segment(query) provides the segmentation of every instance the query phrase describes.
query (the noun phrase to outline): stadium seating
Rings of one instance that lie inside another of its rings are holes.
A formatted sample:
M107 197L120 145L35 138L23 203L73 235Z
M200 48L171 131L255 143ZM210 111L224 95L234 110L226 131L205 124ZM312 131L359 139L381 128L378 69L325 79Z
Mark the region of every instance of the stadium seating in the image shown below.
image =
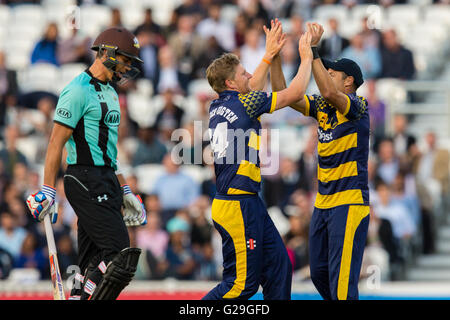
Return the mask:
M53 93L58 93L57 86L59 79L59 73L60 71L56 65L45 63L37 63L32 65L25 70L18 74L19 82L21 85L21 90L25 93L36 91L47 91Z

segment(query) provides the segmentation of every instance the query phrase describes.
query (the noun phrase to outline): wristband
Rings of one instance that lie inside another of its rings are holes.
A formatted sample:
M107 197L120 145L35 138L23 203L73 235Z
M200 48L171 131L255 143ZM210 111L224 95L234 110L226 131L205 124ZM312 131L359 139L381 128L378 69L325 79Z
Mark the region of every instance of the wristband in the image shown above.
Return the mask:
M124 195L132 193L131 189L128 184L125 184L121 186L123 191Z
M44 184L42 188L42 192L46 197L49 200L54 200L56 197L56 189L50 186Z
M318 47L316 46L315 46L311 47L311 48L313 55L313 60L320 58L318 50Z
M263 61L269 65L271 65L271 62L268 60L264 58L261 60Z

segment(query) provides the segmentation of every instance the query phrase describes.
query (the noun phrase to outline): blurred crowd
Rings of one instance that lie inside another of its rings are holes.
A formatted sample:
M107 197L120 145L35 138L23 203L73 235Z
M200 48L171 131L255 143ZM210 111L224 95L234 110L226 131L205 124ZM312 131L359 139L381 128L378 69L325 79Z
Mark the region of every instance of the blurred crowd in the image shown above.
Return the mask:
M202 121L203 129L207 128L209 102L216 97L207 93L196 95L200 108L198 116L190 115L176 99L177 95L185 96L192 81L205 78L205 71L210 62L224 52L236 52L249 73L253 72L264 53L264 28L273 17L288 19L288 40L282 51L283 69L288 83L294 76L300 62L297 47L299 37L304 31L304 22L318 5L337 1L202 1L186 0L174 10L169 26L160 26L152 19L152 9L146 9L144 21L134 30L141 47L140 55L143 60L140 77L151 81L154 93L162 96L164 106L151 126L141 126L128 115L127 98L137 84L133 81L116 88L121 103L122 121L119 130L119 159L121 164L132 168L147 164L162 164L163 172L153 184L151 192L144 193L139 188L139 175L132 169L126 179L134 193L142 196L148 215L148 225L129 229L131 244L144 249L136 277L140 279L160 279L219 280L221 276L221 241L211 222L210 209L215 192L214 175L200 183L180 170L170 153L175 144L170 138L175 129L184 128L193 133L193 120ZM335 18L327 21L330 32L320 45L321 56L331 59L346 57L355 60L362 68L367 84L372 139L369 163L369 179L371 191L371 219L362 276L367 275L369 265L380 266L384 280L403 279L405 269L411 256L435 252L436 215L449 188L449 151L439 147L435 131L431 130L424 136L412 136L408 130L409 117L397 113L393 119L393 135L386 135L387 103L377 98L376 83L379 78L415 79L414 55L401 44L394 29L381 31L370 27L365 17L357 34L349 40L339 34L339 23ZM50 278L43 225L33 222L25 204L26 197L40 189L42 178L40 169L44 159L57 97L45 92L21 93L15 70L9 69L4 54L0 53L0 121L2 144L0 151L0 278L7 278L13 268L36 268L42 279ZM317 188L317 124L296 113L286 125L305 132L302 151L297 157L280 155L278 173L263 177L261 194L286 244L294 268L294 280L308 280L308 230ZM75 28L71 37L60 39L57 24L49 24L41 40L36 43L30 57L30 63L49 63L59 66L70 63L92 63L94 56L89 47L93 40L79 35ZM63 180L64 164L56 185L59 217L54 229L60 265L64 278L70 276L67 267L77 264L76 251L77 218L64 194ZM224 4L235 4L240 10L233 24L224 23L219 18ZM30 160L19 148L20 138L31 137L37 146L36 159ZM338 2L350 6L359 3L375 3L387 6L395 2L389 0L371 1L344 0ZM192 140L183 150L187 152L198 147L208 153L208 142ZM112 19L109 26L121 26L121 11L112 7ZM262 119L265 128L277 127L279 123L268 116ZM183 166L199 166L212 170L211 165L202 162ZM9 5L40 1L0 1Z

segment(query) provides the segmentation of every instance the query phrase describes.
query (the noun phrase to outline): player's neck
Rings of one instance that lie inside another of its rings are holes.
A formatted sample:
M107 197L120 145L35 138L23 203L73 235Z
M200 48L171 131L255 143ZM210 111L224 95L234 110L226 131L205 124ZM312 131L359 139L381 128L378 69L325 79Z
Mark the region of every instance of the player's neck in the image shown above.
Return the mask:
M106 68L100 59L95 59L94 63L89 67L89 70L93 77L101 81L106 82L108 81L107 72L108 72Z

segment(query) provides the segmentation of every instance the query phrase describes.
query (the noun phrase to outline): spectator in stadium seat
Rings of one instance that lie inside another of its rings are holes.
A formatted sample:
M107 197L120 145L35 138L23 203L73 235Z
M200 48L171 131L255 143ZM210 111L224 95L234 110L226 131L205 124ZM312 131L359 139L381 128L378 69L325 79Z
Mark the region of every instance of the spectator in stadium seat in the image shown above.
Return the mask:
M60 65L57 54L58 42L58 28L56 23L50 23L47 27L42 39L37 42L32 52L31 57L31 64L40 63L49 63L58 66Z
M243 12L239 12L239 13L234 22L234 36L235 46L236 48L240 48L245 42L245 35L247 30L249 26L249 19L247 15Z
M386 280L393 280L392 266L402 262L399 245L393 234L392 226L389 220L378 216L376 211L371 206L371 213L369 225L367 244L364 255L363 262L366 266L375 265L380 266L382 278ZM388 255L388 265L386 265L386 260L385 255Z
M407 132L408 125L408 121L406 115L402 114L395 114L393 118L393 138L394 148L397 155L402 156L406 154L411 146L416 143L416 138L412 135Z
M285 76L287 86L294 77L299 67L300 61L297 49L297 45L295 44L293 40L288 40L283 48L280 53L282 60L282 67L283 73ZM288 110L291 108L286 108L278 111L283 112L284 110ZM276 113L273 115L276 116Z
M169 89L177 91L182 91L182 84L183 80L181 75L176 64L175 59L174 52L170 46L166 45L159 49L158 58L159 72L156 74L155 83L154 85L158 93L162 93L165 90Z
M153 127L148 127L146 128L139 128L137 134L138 137L136 150L132 158L132 166L137 166L143 164L150 164L161 163L165 154L167 153L167 148L158 138L156 129Z
M422 154L419 160L417 171L417 176L418 182L424 186L429 193L435 205L442 200L439 200L448 194L450 187L450 174L449 170L450 156L448 150L438 147L436 133L431 130L425 134L426 150Z
M24 228L17 226L17 220L13 214L9 211L3 211L0 215L0 247L9 252L15 260L19 256L24 241L27 235L27 232Z
M319 49L319 53L322 57L330 60L334 60L338 59L341 55L343 50L347 48L350 44L349 40L339 34L339 24L338 20L334 18L331 18L327 21L331 31L329 36L327 38L323 39L320 45ZM363 66L359 62L355 60L361 67Z
M239 50L240 61L244 67L249 73L253 73L256 68L262 59L265 53L264 43L262 40L262 29L252 28L247 30L245 37L245 42L243 46Z
M392 200L392 188L387 185L386 183L380 182L376 188L379 200L374 209L377 213L378 217L386 219L391 223L394 236L399 242L402 239L408 239L415 234L417 228L416 227L414 221L408 213L408 208L403 203Z
M407 211L415 225L417 229L421 221L420 212L420 205L416 193L408 192L406 189L405 184L406 174L400 171L396 176L393 182L392 187L392 201L400 203L407 208Z
M196 29L199 35L203 37L205 40L212 36L214 37L221 47L230 52L235 49L235 43L233 35L234 30L233 26L221 20L220 17L221 8L220 4L216 2L208 7L208 17L200 21Z
M317 191L318 184L317 179L317 167L318 163L317 154L317 145L318 141L317 132L317 125L311 125L309 129L310 130L310 134L309 138L306 142L305 148L304 148L298 161L298 165L300 177L300 188L308 192L313 192Z
M372 79L376 78L379 74L381 70L381 58L379 53L378 48L370 47L364 47L363 37L362 34L357 34L352 37L349 46L342 51L341 57L350 59L356 62L361 68L362 73L364 79Z
M213 163L207 165L208 170L210 170L211 174L209 179L207 179L203 180L201 187L201 194L204 195L208 196L211 201L212 201L215 195L217 190L216 185L216 177L214 173L214 167ZM207 150L205 147L204 154L208 151L212 151L211 150L209 145Z
M173 130L181 127L183 118L186 112L176 104L175 99L175 95L177 92L170 88L166 88L162 93L164 100L164 106L162 110L156 115L155 126L159 133L161 134L161 138L164 143L171 141L171 137Z
M269 207L274 205L279 207L283 210L286 205L288 204L290 197L293 193L296 190L300 187L301 181L299 171L296 162L291 159L285 157L280 160L280 166L278 178L275 180L265 180L265 189L264 193L268 208Z
M372 144L376 143L384 137L385 133L386 109L386 105L384 101L380 100L377 94L376 87L376 80L372 79L367 81L367 92L366 97L368 102L370 106L369 110L370 120L370 130L372 137Z
M60 269L63 279L68 279L72 275L71 270L69 267L77 265L78 260L76 251L74 247L74 243L71 238L69 234L63 234L58 240L56 244L57 245L58 259ZM47 271L46 275L50 274Z
M188 82L193 79L196 73L195 66L198 65L198 60L206 47L206 42L200 35L195 32L195 20L193 15L183 15L179 17L176 32L172 32L168 38L168 45L172 48L179 73L180 73L180 83L184 91L187 91Z
M94 58L93 51L89 49L91 44L92 38L81 36L77 27L72 27L70 36L61 40L57 47L57 58L60 64L75 63L83 63L87 65L91 64Z
M306 270L300 270L309 268L309 257L308 240L310 217L310 211L303 211L297 206L294 210L290 210L289 220L290 228L286 235L284 236L287 247L293 250L294 254L294 261L293 266L294 272L299 271L304 274Z
M165 274L169 277L173 277L179 280L186 280L193 279L195 271L196 265L195 257L189 244L189 240L188 239L190 227L188 222L182 218L175 216L167 222L167 230L170 235L169 245L166 251L166 259L168 263L168 268Z
M203 246L208 245L211 241L212 237L213 227L212 223L208 220L210 213L211 203L208 197L203 195L199 197L195 202L189 209L189 214L191 218L191 224L190 237L193 250L198 252L201 254Z
M377 171L376 169L377 174L386 184L391 185L393 182L395 177L398 173L399 169L399 160L397 155L396 155L392 139L386 138L379 143L378 148L378 158Z
M377 48L380 49L381 37L381 32L376 28L380 26L375 25L375 21L369 20L368 16L362 18L361 23L361 29L360 34L362 35L363 39L364 46L367 47Z
M13 175L14 167L17 163L23 163L24 165L28 165L28 161L24 154L20 152L17 148L17 141L19 137L19 131L17 127L13 125L9 125L5 130L4 136L5 138L5 144L4 148L0 152L0 159L4 166L5 174L10 177L14 176Z
M206 78L206 70L209 65L214 59L223 54L226 50L222 47L214 36L211 36L206 39L207 44L205 50L201 53L200 57L196 61L194 68L196 70L194 76L197 79Z
M207 13L205 8L202 6L201 2L193 0L183 0L181 4L176 7L172 12L172 16L170 22L169 28L172 32L175 29L181 16L186 15L191 15L194 19L194 24L197 25L202 18L206 16Z
M219 269L216 262L214 258L214 251L213 247L210 243L206 243L202 247L199 255L197 255L197 265L195 273L195 280L212 281L216 281L221 280L221 276L217 269Z
M156 92L156 82L159 71L160 72L159 68L158 59L159 49L156 43L156 34L151 31L150 27L143 27L139 29L139 33L135 34L140 46L139 57L145 62L137 66L141 72L139 76L143 77L152 81L153 88Z
M382 68L380 78L395 78L405 80L410 80L414 78L415 74L415 67L412 52L400 44L397 34L393 29L383 31L382 36L383 47L382 45L381 52Z
M0 50L0 104L6 94L11 94L16 95L18 92L17 76L16 71L8 68L6 64L6 56L4 52Z
M116 27L123 27L123 25L121 17L121 10L118 8L111 8L111 19L109 24L107 27L107 28Z
M31 268L39 270L42 279L49 278L48 267L48 262L47 257L44 253L42 249L37 246L37 242L35 237L32 233L28 233L25 238L22 244L20 252L16 258L14 262L14 268ZM59 251L58 254L59 262L61 262L60 253ZM65 265L60 264L60 268ZM64 271L64 268L60 269Z
M267 10L265 8L262 2L258 0L248 0L242 1L244 0L240 0L236 2L238 3L237 4L240 8L249 18L252 24L257 21L261 21L264 25L269 25L269 14Z
M169 234L162 228L159 213L154 211L149 211L148 215L148 221L146 226L137 229L136 234L136 242L138 247L142 248L145 252L145 261L150 270L150 274L149 275L151 279L161 279L165 270L165 254L168 246L169 238Z
M161 202L161 206L163 210L175 210L189 206L196 200L200 193L200 185L190 177L179 170L179 166L173 161L170 153L168 153L164 156L163 163L166 172L156 180L152 193L157 194Z
M138 25L133 33L137 36L141 31L147 31L151 32L154 37L155 37L154 42L158 47L165 45L166 41L163 34L163 31L160 25L156 23L155 22L153 18L153 10L150 8L146 8L145 11L144 20L142 24ZM142 51L142 45L140 41L141 49Z

